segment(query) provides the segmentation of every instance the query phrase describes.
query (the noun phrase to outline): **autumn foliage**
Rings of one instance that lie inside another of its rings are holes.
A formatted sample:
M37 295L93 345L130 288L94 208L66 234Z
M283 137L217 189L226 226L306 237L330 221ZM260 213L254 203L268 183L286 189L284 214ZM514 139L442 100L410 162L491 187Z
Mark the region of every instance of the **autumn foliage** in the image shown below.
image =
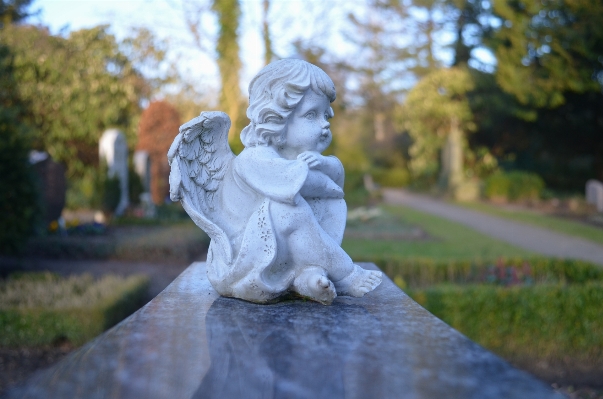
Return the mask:
M162 204L169 192L169 167L167 159L167 153L173 140L178 133L181 122L180 117L176 109L171 105L164 101L157 101L151 103L148 108L144 110L141 116L139 125L137 150L143 150L148 152L151 160L151 192L154 204Z

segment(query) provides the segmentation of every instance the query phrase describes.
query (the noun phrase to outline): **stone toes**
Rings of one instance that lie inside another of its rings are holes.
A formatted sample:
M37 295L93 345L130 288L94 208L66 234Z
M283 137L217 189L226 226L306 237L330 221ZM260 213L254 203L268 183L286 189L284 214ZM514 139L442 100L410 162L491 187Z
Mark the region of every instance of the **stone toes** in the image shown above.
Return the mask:
M317 284L319 287L324 289L329 288L329 287L331 283L325 276L320 276L317 282Z

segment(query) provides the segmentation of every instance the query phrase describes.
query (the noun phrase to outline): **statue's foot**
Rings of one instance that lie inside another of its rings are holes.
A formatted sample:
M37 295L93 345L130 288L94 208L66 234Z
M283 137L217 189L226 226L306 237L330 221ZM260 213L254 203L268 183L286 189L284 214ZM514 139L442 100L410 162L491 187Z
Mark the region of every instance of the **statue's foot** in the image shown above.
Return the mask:
M373 290L382 282L382 271L366 270L357 265L354 265L354 270L346 277L334 283L335 288L338 295L357 297L361 297Z
M333 283L327 278L326 273L322 268L315 267L311 267L305 269L297 276L293 282L291 289L295 292L303 296L326 305L330 305L337 294Z

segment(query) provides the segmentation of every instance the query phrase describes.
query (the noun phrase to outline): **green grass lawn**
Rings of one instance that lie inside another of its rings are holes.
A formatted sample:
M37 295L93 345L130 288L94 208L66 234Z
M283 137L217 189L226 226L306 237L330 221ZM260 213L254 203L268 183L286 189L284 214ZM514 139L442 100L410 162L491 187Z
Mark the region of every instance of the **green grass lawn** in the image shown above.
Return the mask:
M530 210L511 210L485 203L475 202L469 203L455 203L455 205L499 217L552 230L569 235L582 238L587 239L599 244L603 244L603 228L599 228L575 221L563 219L558 217L541 214Z
M391 223L398 223L400 230L408 231L409 226L416 226L425 231L432 238L419 240L395 240L373 239L344 237L342 248L354 259L369 259L373 256L393 255L411 258L429 258L435 260L460 260L493 259L500 257L519 257L534 256L534 253L486 236L467 227L432 215L401 206L387 206L383 208L387 214L379 218L391 229ZM376 219L373 223L367 223L367 229L378 229L380 220Z

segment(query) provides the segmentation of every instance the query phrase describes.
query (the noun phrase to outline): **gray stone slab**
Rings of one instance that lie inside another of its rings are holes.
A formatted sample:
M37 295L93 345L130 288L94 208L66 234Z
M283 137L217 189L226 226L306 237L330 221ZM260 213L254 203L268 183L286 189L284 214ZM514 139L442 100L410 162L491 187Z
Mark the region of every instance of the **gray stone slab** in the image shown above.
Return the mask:
M204 263L194 263L157 297L136 313L51 368L35 375L24 385L7 392L7 398L310 398L512 398L531 399L562 398L542 382L515 368L457 332L418 305L386 278L376 290L363 298L338 297L330 307L302 300L289 301L271 305L259 305L217 296L206 278ZM366 268L376 268L371 264L362 264Z

